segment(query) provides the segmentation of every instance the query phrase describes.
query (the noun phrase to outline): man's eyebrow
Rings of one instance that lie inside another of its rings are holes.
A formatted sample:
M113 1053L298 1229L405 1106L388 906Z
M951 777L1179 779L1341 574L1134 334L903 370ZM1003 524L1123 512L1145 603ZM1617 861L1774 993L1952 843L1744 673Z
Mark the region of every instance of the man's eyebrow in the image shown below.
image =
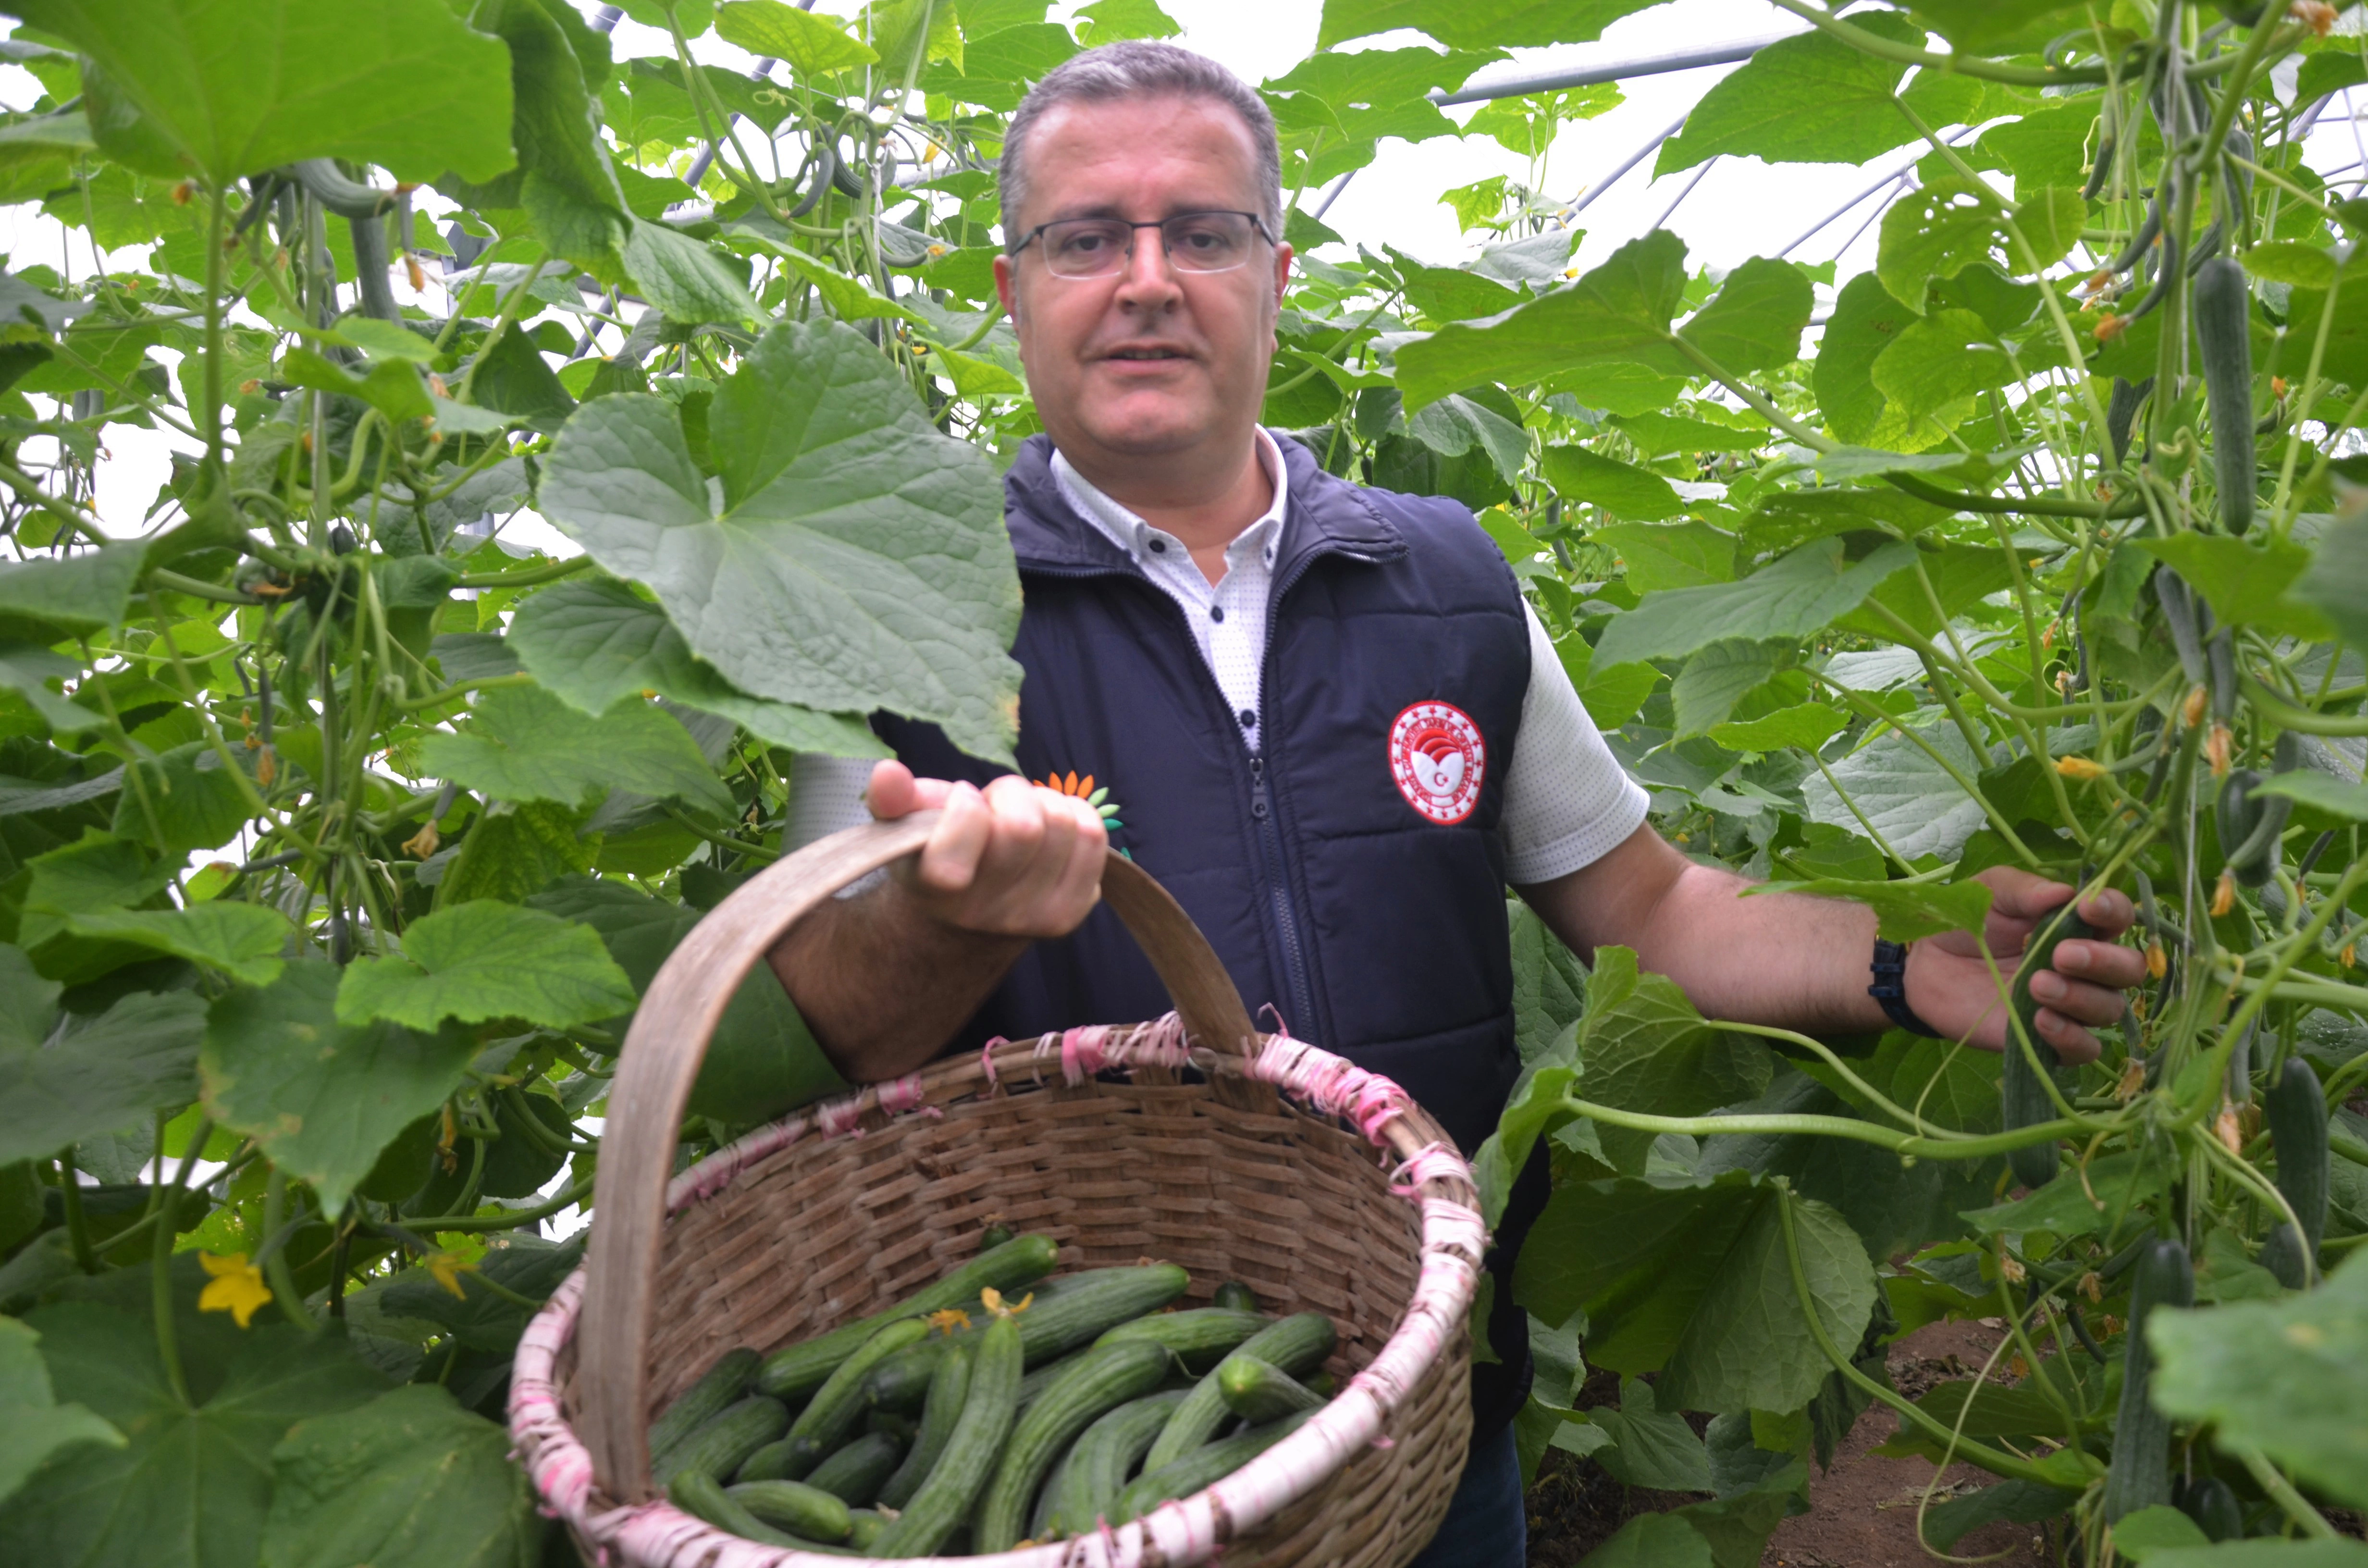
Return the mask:
M1117 203L1103 202L1057 211L1054 217L1046 221L1053 222L1093 219L1110 219L1131 222ZM1146 222L1163 222L1178 217L1200 213L1232 210L1224 208L1221 201L1180 202L1172 206L1162 219L1143 221Z

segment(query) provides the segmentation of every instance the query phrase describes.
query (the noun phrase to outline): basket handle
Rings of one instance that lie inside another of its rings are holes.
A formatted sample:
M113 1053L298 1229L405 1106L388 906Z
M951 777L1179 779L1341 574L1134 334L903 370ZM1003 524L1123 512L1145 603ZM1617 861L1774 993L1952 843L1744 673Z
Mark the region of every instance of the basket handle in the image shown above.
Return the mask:
M745 976L796 922L846 885L922 847L939 813L927 811L844 830L788 856L740 888L694 927L655 977L629 1029L612 1085L596 1180L596 1215L578 1338L578 1434L589 1451L603 1492L621 1503L648 1496L646 1346L650 1337L666 1190L687 1100L723 1009ZM1192 1039L1206 1048L1246 1054L1254 1028L1235 986L1205 938L1172 897L1144 869L1112 852L1104 864L1101 892L1148 955Z

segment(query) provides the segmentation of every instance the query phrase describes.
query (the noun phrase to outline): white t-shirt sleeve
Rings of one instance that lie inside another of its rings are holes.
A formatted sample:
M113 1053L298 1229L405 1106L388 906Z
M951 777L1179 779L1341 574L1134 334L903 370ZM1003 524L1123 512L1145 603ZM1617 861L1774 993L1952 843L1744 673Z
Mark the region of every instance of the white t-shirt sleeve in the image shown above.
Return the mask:
M1627 838L1645 818L1649 797L1622 768L1581 701L1540 619L1524 600L1530 635L1531 668L1513 765L1508 777L1501 830L1507 855L1506 878L1514 885L1532 885L1554 880L1594 862Z

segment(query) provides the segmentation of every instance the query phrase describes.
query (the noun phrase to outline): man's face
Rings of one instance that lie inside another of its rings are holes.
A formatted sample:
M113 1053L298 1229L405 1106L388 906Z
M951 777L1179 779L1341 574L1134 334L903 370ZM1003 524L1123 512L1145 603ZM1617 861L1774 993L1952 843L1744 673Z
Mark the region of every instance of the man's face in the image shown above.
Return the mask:
M1207 449L1215 458L1245 441L1260 408L1273 353L1276 312L1289 267L1290 247L1254 240L1248 264L1220 274L1178 271L1167 260L1157 230L1136 230L1133 253L1116 275L1096 278L1056 277L1046 268L1042 241L996 262L998 289L1013 317L1031 392L1047 430L1072 457L1156 457ZM1059 106L1036 123L1027 148L1028 202L1018 219L1019 233L1063 218L1110 217L1148 222L1195 210L1263 211L1254 142L1238 114L1205 98L1162 96Z

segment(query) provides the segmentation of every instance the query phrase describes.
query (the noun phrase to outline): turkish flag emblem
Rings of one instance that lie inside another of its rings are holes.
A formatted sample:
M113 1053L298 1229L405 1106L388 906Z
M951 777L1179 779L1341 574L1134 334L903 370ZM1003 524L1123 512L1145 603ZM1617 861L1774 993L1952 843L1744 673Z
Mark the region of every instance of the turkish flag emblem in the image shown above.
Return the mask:
M1409 705L1394 722L1389 739L1389 759L1393 776L1403 797L1425 819L1443 826L1463 822L1477 804L1485 773L1485 749L1478 728L1463 711L1444 701L1428 700Z

